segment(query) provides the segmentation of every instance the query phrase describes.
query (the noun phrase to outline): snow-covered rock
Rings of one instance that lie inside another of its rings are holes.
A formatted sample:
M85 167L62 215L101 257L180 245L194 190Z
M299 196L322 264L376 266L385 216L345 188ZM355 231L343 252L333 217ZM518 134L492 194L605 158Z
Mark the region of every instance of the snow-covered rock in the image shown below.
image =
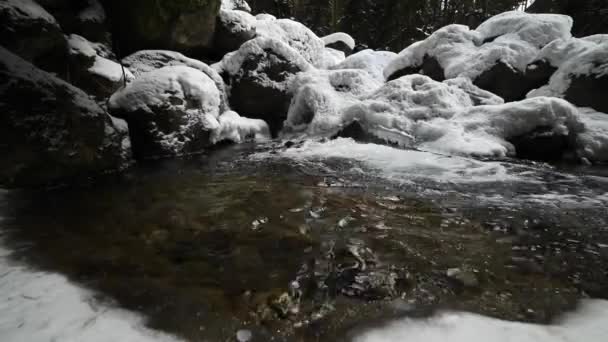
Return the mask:
M256 29L257 19L250 14L244 11L223 9L219 12L214 39L214 50L221 55L236 50L245 42L256 37Z
M242 115L252 118L263 119L268 123L274 134L278 131L286 117L291 97L288 91L289 84L293 76L302 71L313 67L293 48L279 40L263 37L259 37L245 43L234 53L226 55L217 67L221 72L228 85L229 101L232 108Z
M38 69L19 57L0 47L0 128L0 184L7 186L19 186L38 185L56 181L66 178L92 174L124 167L130 157L130 144L126 124L121 120L113 119L82 91L50 74Z
M293 82L294 96L282 136L289 138L294 135L330 137L353 129L352 122L357 122L356 131L362 131L366 138L406 147L453 155L467 155L501 157L518 156L534 159L546 159L574 152L581 146L575 142L578 135L585 132L585 127L576 108L561 99L544 97L505 104L499 97L475 87L466 77L437 82L423 75L409 75L387 83L375 90L374 81L365 73L354 74L355 70L341 70L342 74L331 74L319 71L300 74ZM531 143L537 147L534 153L527 153Z
M220 91L213 80L202 71L185 66L168 66L144 74L124 88L115 93L108 102L109 109L113 115L125 119L129 125L134 155L138 158L148 158L178 155L197 152L210 145L209 137L211 132L219 127L218 119L220 112Z
M236 10L248 12L251 12L251 8L248 3L244 0L222 0L221 3L221 9L224 10Z
M444 78L467 77L480 87L493 92L509 101L522 99L528 91L539 85L528 82L525 76L527 66L534 61L540 50L547 44L556 39L567 39L571 37L572 19L566 16L550 14L530 14L520 11L506 12L491 18L474 30L462 25L450 25L438 30L425 40L415 43L401 52L398 57L389 64L384 71L385 77L390 80L404 75L423 72L437 80ZM427 71L425 69L433 70L432 75Z
M223 141L229 141L237 143L240 143L248 140L257 142L269 140L271 136L269 128L265 121L258 119L251 119L242 117L233 111L228 111L219 116L219 127L212 132L211 137L211 142L215 144L215 143Z
M256 26L256 33L258 37L262 37L269 38L280 41L288 45L300 54L308 62L316 66L322 61L322 56L325 45L322 39L318 37L309 29L301 23L288 19L279 19L275 20L258 20Z
M172 51L162 50L142 50L128 56L122 60L123 65L129 69L136 78L148 72L168 66L187 66L198 70L204 73L213 80L220 92L221 98L221 105L220 109L223 113L227 108L227 97L224 82L218 72L213 68L198 60L187 57L180 53Z
M277 19L275 16L267 13L260 13L255 16L256 20L264 21L263 20L273 21Z
M124 68L118 63L103 56L107 56L109 50L101 44L93 43L78 35L73 34L68 37L69 59L69 81L78 87L99 99L107 98L127 82L133 81L134 77L128 69Z
M371 92L381 86L380 82L372 78L367 72L357 69L347 69L345 70L314 70L299 74L292 82L290 91L294 94L285 123L284 135L305 133L309 135L330 135L336 133L336 129L342 126L343 122L342 114L348 107L357 103L359 97Z
M578 136L579 155L593 162L608 162L608 114L598 112L591 108L580 108L581 118L586 128L584 132Z
M597 35L580 39L576 38L557 40L548 45L540 52L538 59L548 62L557 69L547 85L529 93L527 97L546 96L562 97L580 107L591 107L601 112L608 112L608 99L606 95L608 87L608 35Z
M31 0L2 0L0 4L0 40L0 45L8 49L23 58L48 71L59 71L65 64L66 41L59 25L53 16L35 2Z
M390 62L397 57L397 54L389 51L375 51L370 49L366 49L349 56L342 62L330 68L331 69L361 69L366 71L375 79L381 82L384 81L383 71Z
M347 56L351 54L355 47L355 40L351 36L346 33L341 32L337 32L326 36L321 38L327 48L332 48L344 52Z

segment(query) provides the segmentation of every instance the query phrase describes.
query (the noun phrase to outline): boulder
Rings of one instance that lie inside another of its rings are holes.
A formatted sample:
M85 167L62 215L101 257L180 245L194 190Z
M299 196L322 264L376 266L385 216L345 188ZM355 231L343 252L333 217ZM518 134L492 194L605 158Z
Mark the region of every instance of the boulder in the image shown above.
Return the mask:
M445 80L444 71L443 69L436 59L427 55L425 55L420 65L406 67L399 69L395 71L391 74L387 75L387 81L389 81L400 78L400 77L413 74L418 74L425 75L436 81L441 82Z
M288 45L277 40L263 37L259 37L244 43L236 53L227 55L220 64L221 72L229 87L229 101L232 108L241 114L251 118L258 118L266 121L275 135L280 129L287 115L291 98L288 88L290 81L294 75L311 67L309 63L295 50Z
M221 0L187 0L164 1L146 0L104 0L103 4L111 23L112 31L116 44L123 55L129 54L135 51L146 49L167 49L196 55L204 53L210 49L216 24L216 17L220 9Z
M201 71L185 66L169 66L146 73L113 95L108 102L109 109L113 115L125 119L129 126L134 155L138 159L144 159L173 156L199 152L210 145L210 133L219 127L218 119L220 112L220 92L212 79Z
M124 68L118 63L108 58L110 56L107 48L101 44L93 43L78 35L73 34L68 37L69 55L69 60L68 81L92 95L99 100L105 100L117 90L128 82L132 81L134 77L128 69Z
M107 24L105 11L99 0L86 0L82 1L72 0L40 0L37 2L56 18L65 34L78 34L92 41L101 42L107 44L111 43L111 35Z
M220 92L221 100L220 112L227 110L226 92L223 80L217 71L201 61L187 57L180 53L172 51L160 50L142 50L126 57L122 60L122 64L130 70L136 78L148 72L168 66L187 66L198 70L204 73L213 80Z
M344 52L347 57L352 54L356 44L354 39L350 35L341 32L337 32L321 38L326 46L324 47L335 49Z
M236 50L245 42L256 37L256 18L247 12L236 10L227 10L221 9L217 19L216 29L213 46L215 51L222 56L229 52Z
M0 3L0 20L2 24L0 28L0 44L21 57L48 71L61 71L65 66L66 40L59 25L53 16L32 0L5 0Z
M116 169L124 167L130 158L130 146L126 124L121 120L113 119L82 91L50 74L43 71L3 48L0 48L0 182L1 186L35 186Z
M222 0L221 3L221 9L224 10L236 10L248 12L251 12L251 8L248 3L244 0Z
M579 107L590 107L600 112L608 113L608 99L605 95L608 88L608 41L608 35L596 35L588 37L557 40L546 46L539 55L539 59L544 61L556 70L551 77L548 84L529 93L528 97L548 96L564 98Z

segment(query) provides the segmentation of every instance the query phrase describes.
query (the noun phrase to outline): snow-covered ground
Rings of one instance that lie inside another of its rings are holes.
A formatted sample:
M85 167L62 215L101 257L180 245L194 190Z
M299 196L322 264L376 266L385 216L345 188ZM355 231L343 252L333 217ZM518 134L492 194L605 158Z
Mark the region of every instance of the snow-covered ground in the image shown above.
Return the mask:
M51 341L64 342L176 342L180 340L167 334L152 331L144 326L144 320L136 314L125 310L115 308L96 302L94 294L73 284L62 275L32 270L26 266L12 262L9 258L11 252L0 246L0 340L8 342L47 342Z
M608 335L608 301L594 300L582 302L580 309L576 312L568 315L554 325L546 326L503 321L468 313L446 312L428 319L402 319L364 333L354 338L353 342L417 342L421 341L430 342L471 342L482 341L505 342L604 342Z

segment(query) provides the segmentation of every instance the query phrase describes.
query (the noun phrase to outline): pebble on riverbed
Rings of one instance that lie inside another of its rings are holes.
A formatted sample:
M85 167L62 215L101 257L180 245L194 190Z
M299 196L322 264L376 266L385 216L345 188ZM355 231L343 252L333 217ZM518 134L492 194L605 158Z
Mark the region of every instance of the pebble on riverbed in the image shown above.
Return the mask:
M466 287L475 288L479 286L479 281L477 277L474 273L469 271L465 271L459 268L451 268L447 270L446 275L451 279Z

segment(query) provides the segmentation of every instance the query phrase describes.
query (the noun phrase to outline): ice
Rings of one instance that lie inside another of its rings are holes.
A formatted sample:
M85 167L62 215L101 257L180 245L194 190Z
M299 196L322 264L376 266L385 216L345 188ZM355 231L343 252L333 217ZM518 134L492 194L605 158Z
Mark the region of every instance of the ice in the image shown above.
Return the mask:
M219 127L211 133L211 142L214 144L221 141L231 141L236 143L240 143L249 140L259 142L267 141L271 138L269 128L265 121L257 119L252 119L239 116L235 111L229 111L222 114L219 118Z
M577 342L581 341L590 342L602 342L608 335L608 302L601 300L585 300L577 312L565 316L562 320L555 324L546 326L525 323L504 321L470 313L452 312L444 312L428 319L419 319L403 318L385 325L362 333L354 338L352 342L416 342L420 341L431 342L442 342L446 341L459 342L491 341L496 342Z
M339 138L325 142L307 141L300 147L288 149L279 153L278 156L295 160L312 162L334 158L357 161L366 169L361 169L357 164L349 171L356 172L361 172L367 175L378 175L393 181L405 183L419 179L428 179L438 182L448 182L457 183L507 181L517 180L516 176L508 175L506 167L497 162L483 162L467 158L446 156L427 152L400 149L382 145L362 143L358 143L351 139Z

